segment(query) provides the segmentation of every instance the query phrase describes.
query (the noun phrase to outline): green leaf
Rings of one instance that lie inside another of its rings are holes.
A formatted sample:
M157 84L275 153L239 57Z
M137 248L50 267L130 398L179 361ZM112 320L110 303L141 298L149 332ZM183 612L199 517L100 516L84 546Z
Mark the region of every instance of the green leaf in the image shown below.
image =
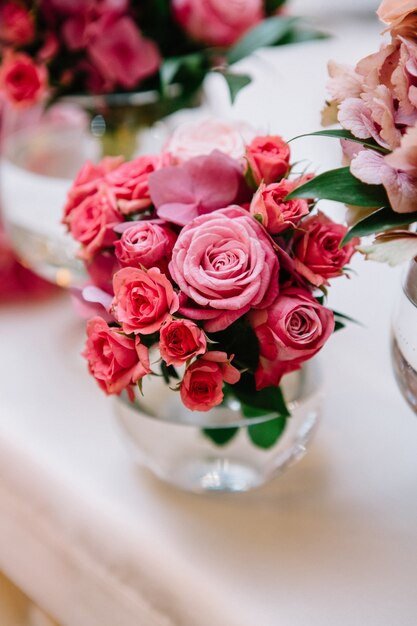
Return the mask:
M334 332L338 332L336 331L343 329L345 326L345 324L337 320L335 320Z
M342 243L343 244L347 243L354 237L361 237L399 226L408 225L417 221L417 212L407 213L399 213L395 212L389 207L383 207L373 213L357 223L349 230Z
M383 153L388 155L389 151L378 144L371 138L365 139L359 139L353 135L350 131L343 129L334 129L332 130L321 130L316 132L299 135L291 139L288 143L300 138L311 136L319 136L336 138L341 139L345 139L353 142L358 143L364 146Z
M234 354L233 365L242 369L246 368L254 372L258 366L259 358L259 342L253 329L245 319L241 319L229 326L227 330L209 334L209 339L221 345L223 350L230 355ZM234 393L236 386L231 386L231 393ZM213 350L218 349L214 343Z
M285 429L287 418L283 417L278 417L264 422L248 426L248 436L255 446L265 449L271 448L277 441L283 433Z
M242 374L240 381L231 387L231 391L242 404L245 405L245 411L249 408L262 409L264 415L275 414L285 417L289 417L290 413L286 405L282 392L280 388L270 386L258 391L251 383L252 378L246 374Z
M328 39L331 35L303 26L298 27L296 24L286 35L279 40L279 45L284 45L302 43L310 41L319 40L323 40Z
M271 14L275 13L285 4L286 0L265 0L265 10L268 15Z
M349 167L344 167L322 173L304 184L298 187L285 198L287 199L300 198L309 198L326 199L363 207L380 207L386 205L388 201L384 187L381 185L371 185L363 183L351 174Z
M351 317L337 311L333 310L333 315L334 313L335 318L339 318L342 320L346 321L360 325L362 325L361 322L358 321Z
M272 16L264 20L255 26L239 39L235 45L230 48L226 54L226 59L230 65L248 56L258 49L265 46L276 45L283 37L288 34L299 19L292 17Z
M229 90L232 104L234 103L237 95L241 89L250 84L252 80L250 76L246 74L235 74L228 72L222 72Z
M235 436L240 429L237 427L230 427L226 428L206 428L202 430L203 434L212 441L215 445L219 446L223 446L230 442Z

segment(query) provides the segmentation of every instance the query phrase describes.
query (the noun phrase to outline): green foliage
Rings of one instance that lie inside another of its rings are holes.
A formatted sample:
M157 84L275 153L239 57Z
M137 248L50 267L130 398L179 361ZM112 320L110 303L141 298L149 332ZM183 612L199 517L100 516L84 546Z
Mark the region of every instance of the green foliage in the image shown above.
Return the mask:
M339 139L345 139L353 142L358 143L364 146L383 153L387 154L389 151L378 144L371 138L365 140L359 139L353 135L350 131L343 129L331 129L329 130L321 130L316 132L299 135L291 139L290 142L303 137L312 136L319 136L335 138Z
M356 236L361 237L379 232L391 228L408 225L417 221L417 212L407 213L398 213L393 211L391 207L386 206L374 212L358 222L349 230L342 243L346 243Z
M254 331L246 320L241 319L231 325L225 330L210 334L211 340L220 344L225 352L230 355L234 354L233 365L242 369L247 369L253 372L256 370L259 360L259 342ZM232 386L231 393L234 393L236 386ZM215 343L212 349L217 349Z
M231 100L232 104L234 103L237 95L241 89L250 84L252 80L250 76L246 74L237 74L226 71L220 73L223 75L229 90Z
M279 439L285 430L287 419L286 417L279 417L269 420L248 426L248 435L253 444L258 447L265 449L271 448Z
M242 36L226 53L226 58L229 64L237 62L250 55L259 48L267 46L276 45L290 32L298 20L293 17L272 16L264 20L255 26Z
M223 446L230 442L235 436L238 433L239 429L238 427L226 427L224 428L206 428L202 430L203 434L212 441L215 445L219 446Z

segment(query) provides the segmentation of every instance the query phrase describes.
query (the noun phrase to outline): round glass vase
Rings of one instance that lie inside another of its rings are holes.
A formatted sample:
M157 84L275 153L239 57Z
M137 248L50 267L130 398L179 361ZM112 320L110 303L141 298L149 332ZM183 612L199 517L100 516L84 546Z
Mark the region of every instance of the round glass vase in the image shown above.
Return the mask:
M417 263L414 259L407 268L403 277L401 294L395 308L392 325L391 342L391 351L394 374L398 385L402 394L414 412L417 413L417 287Z
M65 288L84 284L86 277L83 265L76 257L78 245L67 232L61 221L67 193L76 174L87 160L97 162L105 156L121 155L129 159L141 154L159 152L168 135L187 112L174 113L185 107L195 107L201 104L201 92L185 100L174 92L162 100L157 92L146 92L89 96L62 97L56 104L45 109L38 107L18 112L9 108L5 113L0 179L1 207L6 230L23 263L44 278Z
M262 485L303 457L314 432L321 411L322 397L321 371L315 359L305 363L301 369L284 377L281 387L291 415L287 418L277 418L272 415L248 419L242 415L240 403L235 398L207 412L193 412L186 409L181 401L180 394L170 389L160 377L146 377L143 386L143 396L138 393L133 404L125 395L115 399L115 411L117 419L135 461L146 468L163 481L185 490L199 493L206 492L243 492Z

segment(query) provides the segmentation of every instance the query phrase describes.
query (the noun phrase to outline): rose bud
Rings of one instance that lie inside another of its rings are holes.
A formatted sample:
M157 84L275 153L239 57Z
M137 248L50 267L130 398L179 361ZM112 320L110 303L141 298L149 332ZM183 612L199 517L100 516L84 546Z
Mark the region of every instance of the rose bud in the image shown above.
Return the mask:
M46 95L48 75L45 66L35 64L31 58L26 54L6 51L0 69L0 90L13 105L23 108L37 103Z
M258 136L253 139L246 149L246 158L254 180L258 186L262 181L266 184L276 182L287 174L289 169L290 151L289 145L279 136Z
M279 183L261 184L254 196L250 206L250 213L257 219L258 219L270 234L276 235L290 228L295 228L302 217L308 215L309 211L307 200L303 199L284 200L287 195L295 188L296 182L283 179Z
M206 338L204 332L192 321L185 319L168 319L163 324L160 331L160 350L163 360L169 365L173 365L180 366L188 360L198 355L205 354L207 347Z

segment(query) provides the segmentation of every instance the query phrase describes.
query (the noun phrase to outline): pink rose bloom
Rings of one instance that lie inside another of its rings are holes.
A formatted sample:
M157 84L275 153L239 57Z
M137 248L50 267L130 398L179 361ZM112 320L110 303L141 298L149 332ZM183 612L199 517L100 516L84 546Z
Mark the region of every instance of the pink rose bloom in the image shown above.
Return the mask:
M240 378L240 372L230 364L232 357L228 360L226 352L209 352L189 366L186 370L180 389L181 398L184 405L192 411L208 411L222 402L224 397L223 388L223 383L236 384Z
M178 297L166 276L157 268L146 270L127 267L122 269L115 274L113 278L114 299L112 304L112 308L115 319L121 324L124 332L129 333L151 334L160 330L161 326L167 318L178 310L179 304Z
M175 17L188 34L197 41L214 46L230 46L248 30L263 19L263 4L262 0L214 0L173 0L172 4Z
M142 266L146 268L157 267L163 272L166 273L168 265L177 236L169 227L164 224L158 224L148 221L139 221L137 222L128 222L116 228L116 232L122 232L121 239L116 242L115 247L115 253L118 260L122 266L138 267Z
M261 222L268 232L274 235L278 234L290 228L295 228L301 219L309 213L308 201L304 199L297 199L285 201L285 197L299 185L298 181L290 181L286 178L277 183L272 183L268 185L261 184L254 196L250 206L250 212L257 220Z
M359 244L359 239L355 238L347 244L340 247L342 241L347 232L347 228L343 225L332 221L321 212L304 220L300 232L295 235L294 248L296 270L310 282L317 287L328 283L328 279L339 276L343 273L343 268L350 260L355 250L355 246Z
M246 158L256 184L259 185L262 181L266 184L276 182L287 174L289 170L290 150L289 146L280 136L258 136L253 139L246 149Z
M112 328L100 317L95 317L87 323L87 341L83 355L88 362L89 370L106 394L119 394L125 389L138 381L151 371L149 361L148 349L141 343L138 336L134 339L127 337L117 328Z
M172 260L169 266L171 275L183 294L188 297L191 302L190 306L183 304L179 311L189 318L207 320L205 327L208 331L216 332L226 328L252 308L265 308L274 300L278 292L278 274L279 264L272 242L260 224L243 209L239 207L230 207L210 214L201 216L182 229L173 250Z
M331 335L334 329L334 317L332 311L321 305L317 301L309 292L302 288L294 287L282 292L271 306L261 311L252 311L249 316L250 322L258 338L260 347L260 362L255 375L257 390L269 386L278 386L282 376L292 370L297 369L302 362L311 358L321 349Z
M112 170L106 177L107 182L118 200L118 208L124 215L144 210L150 207L152 203L151 201L148 183L149 175L156 170L159 162L159 158L155 156L140 156L133 160L122 164L118 167Z
M206 156L196 157L179 166L163 167L149 176L149 186L152 200L157 210L158 217L166 221L182 226L187 224L200 215L206 214L234 203L238 203L246 198L248 192L239 163L217 150Z
M34 29L33 18L25 7L13 1L9 1L2 4L0 8L0 42L5 44L19 47L28 44L33 40L34 34Z
M30 57L23 53L14 53L6 50L0 69L0 90L14 106L23 107L30 106L40 101L46 95L48 76L46 67L42 65L36 65Z
M169 365L180 366L192 358L205 353L207 348L207 342L204 332L193 322L187 319L167 319L162 326L160 332L160 339L159 346L162 359Z
M91 260L100 249L113 245L116 238L114 231L114 227L123 220L117 209L115 200L104 187L92 195L86 197L71 213L69 221L69 228L72 235L83 246L79 253L79 257L86 261Z

